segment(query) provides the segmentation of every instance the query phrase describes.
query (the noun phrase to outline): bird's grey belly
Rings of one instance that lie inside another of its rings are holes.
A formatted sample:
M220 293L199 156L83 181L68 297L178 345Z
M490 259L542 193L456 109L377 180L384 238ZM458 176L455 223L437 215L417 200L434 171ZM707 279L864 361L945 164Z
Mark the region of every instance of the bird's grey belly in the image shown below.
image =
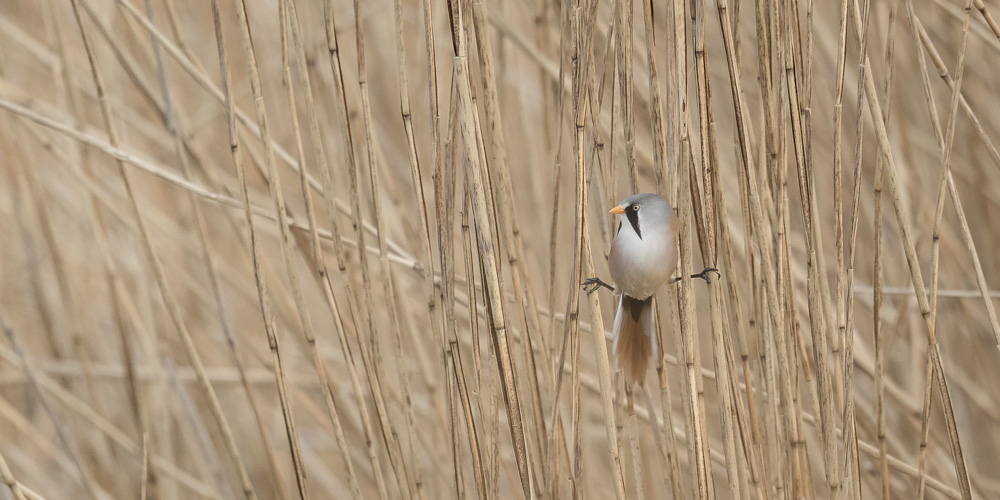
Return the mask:
M609 267L618 291L635 298L644 299L654 294L659 287L670 277L676 265L676 252L671 252L667 245L649 245L644 241L637 245L634 241L627 245L617 244L614 252L609 257Z

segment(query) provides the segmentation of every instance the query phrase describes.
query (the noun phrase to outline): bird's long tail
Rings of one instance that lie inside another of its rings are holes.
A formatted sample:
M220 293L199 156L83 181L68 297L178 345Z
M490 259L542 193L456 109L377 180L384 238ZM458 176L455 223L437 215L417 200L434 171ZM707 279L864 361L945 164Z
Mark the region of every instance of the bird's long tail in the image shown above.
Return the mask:
M641 386L644 381L649 361L656 349L657 339L653 314L653 296L641 300L622 294L619 303L614 324L614 335L613 352L617 363L618 369L623 371L627 386L631 387L637 383Z

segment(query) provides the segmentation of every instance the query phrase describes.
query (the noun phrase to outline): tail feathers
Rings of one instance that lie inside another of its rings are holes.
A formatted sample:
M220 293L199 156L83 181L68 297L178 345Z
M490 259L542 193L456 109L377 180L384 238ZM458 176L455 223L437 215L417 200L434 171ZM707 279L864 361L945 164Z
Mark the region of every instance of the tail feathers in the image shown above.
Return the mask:
M653 296L641 300L622 294L620 300L614 323L614 337L613 352L619 369L623 371L627 386L631 387L637 383L641 386L644 381L649 362L656 349L657 340L653 315Z

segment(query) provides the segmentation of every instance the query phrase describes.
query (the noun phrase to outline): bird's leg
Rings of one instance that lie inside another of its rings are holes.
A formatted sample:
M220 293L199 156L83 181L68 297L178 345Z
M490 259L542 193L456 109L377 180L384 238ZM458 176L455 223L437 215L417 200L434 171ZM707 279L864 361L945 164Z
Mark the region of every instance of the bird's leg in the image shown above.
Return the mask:
M711 267L706 267L700 272L691 276L693 278L700 278L706 281L706 283L711 283L710 277L708 273L715 272L718 278L721 278L721 274L717 268Z
M700 272L689 276L692 278L698 278L702 279L706 281L706 283L711 283L711 279L708 273L711 272L715 272L721 278L721 274L716 267L714 268L707 267ZM676 277L672 279L671 283L675 283L681 280L681 277Z
M597 277L593 277L584 281L581 285L585 288L589 286L593 286L589 290L585 290L588 295L592 293L601 287L604 287L614 292L614 287L605 282Z

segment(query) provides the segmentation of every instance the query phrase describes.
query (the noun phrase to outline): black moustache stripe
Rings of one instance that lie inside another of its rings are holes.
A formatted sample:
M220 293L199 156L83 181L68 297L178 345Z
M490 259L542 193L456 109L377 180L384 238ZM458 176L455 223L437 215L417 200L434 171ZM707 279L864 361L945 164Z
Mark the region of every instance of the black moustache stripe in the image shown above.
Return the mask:
M628 207L626 210L626 214L629 221L632 227L639 238L642 239L641 233L639 225L638 214L636 210L632 209L632 207Z

